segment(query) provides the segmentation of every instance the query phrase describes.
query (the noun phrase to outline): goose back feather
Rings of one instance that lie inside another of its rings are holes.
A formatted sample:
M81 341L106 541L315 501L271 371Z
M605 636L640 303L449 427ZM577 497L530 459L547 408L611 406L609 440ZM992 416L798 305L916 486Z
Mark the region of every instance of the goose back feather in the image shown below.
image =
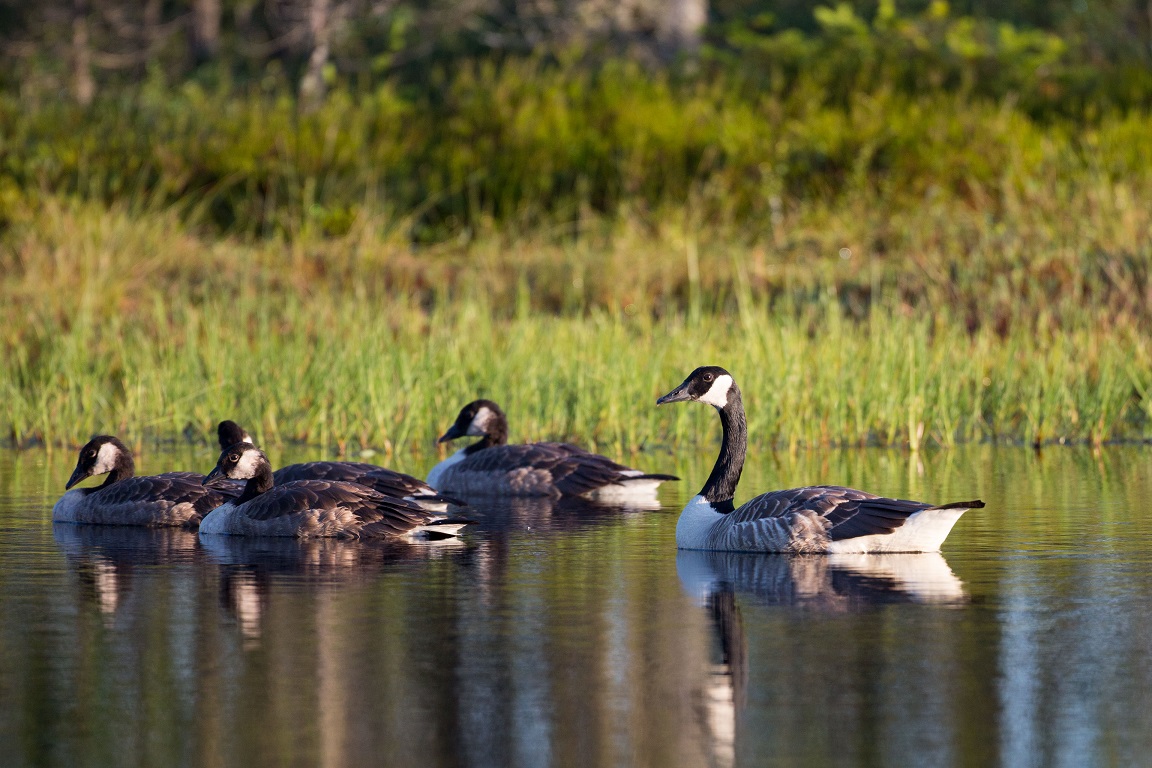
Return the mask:
M453 535L468 521L439 517L415 503L401 498L386 496L363 485L335 480L297 480L273 486L272 471L265 455L251 444L241 443L230 447L222 453L219 462L205 482L218 483L223 478L246 480L245 490L238 498L212 511L201 524L200 533L254 536L373 538L422 535L432 533Z
M432 511L444 511L447 504L465 505L461 500L439 494L431 485L416 477L369 463L341 461L314 461L287 465L274 471L273 478L276 485L299 480L321 480L351 482L368 487L386 496L409 499ZM222 452L235 443L245 442L252 443L247 434L235 421L225 420L218 425L218 438Z

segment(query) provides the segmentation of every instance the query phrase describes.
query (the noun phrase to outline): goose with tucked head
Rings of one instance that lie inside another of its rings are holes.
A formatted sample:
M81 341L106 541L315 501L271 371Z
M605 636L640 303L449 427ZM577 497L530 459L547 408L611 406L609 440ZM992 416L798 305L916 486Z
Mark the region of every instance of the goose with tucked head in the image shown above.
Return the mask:
M713 406L719 414L724 435L720 452L710 476L698 495L689 501L678 520L676 538L678 548L746 552L833 553L936 552L962 514L968 509L984 507L982 500L966 501L940 505L881 497L868 492L837 486L813 486L764 493L735 508L733 500L747 451L747 423L740 390L729 372L714 365L694 370L681 385L657 400L657 404L696 400Z
M235 484L206 489L202 483L205 476L190 472L173 472L149 476L135 476L134 460L130 449L115 436L101 435L94 438L81 448L75 468L66 485L66 492L54 506L52 522L115 525L151 526L196 526L205 514L239 494L240 490ZM105 481L100 486L72 489L88 477L106 475Z
M468 436L481 438L433 467L427 483L441 491L468 495L559 496L579 496L602 502L628 504L653 502L656 498L656 489L661 482L679 479L672 475L647 473L618 464L605 457L566 443L544 442L524 444L508 444L508 426L505 414L494 401L483 399L471 402L462 409L454 423L440 439L441 443Z
M315 461L287 465L276 470L273 474L274 485L299 480L322 480L352 482L371 488L384 495L414 501L430 511L444 512L449 504L467 506L463 501L439 494L431 485L413 476L368 463L341 461ZM222 451L237 443L254 443L247 432L234 421L224 420L218 426L218 440Z
M414 502L381 494L365 486L354 483L326 480L297 480L274 485L272 468L265 454L250 443L237 443L223 451L216 466L203 482L211 486L231 480L245 481L244 489L239 497L212 510L201 522L199 533L254 536L368 538L403 537L416 538L454 536L469 520L438 517Z

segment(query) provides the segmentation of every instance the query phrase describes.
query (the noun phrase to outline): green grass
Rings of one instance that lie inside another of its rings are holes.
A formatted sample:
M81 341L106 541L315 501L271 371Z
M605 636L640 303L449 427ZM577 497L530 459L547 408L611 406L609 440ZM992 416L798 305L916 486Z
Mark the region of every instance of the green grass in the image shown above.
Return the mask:
M755 442L788 447L872 444L922 446L984 440L1093 442L1147 438L1152 431L1145 394L1152 385L1152 347L1136 307L1125 312L1096 298L1107 280L1083 277L1078 298L1029 293L1035 261L1018 265L1025 276L984 274L979 259L1000 259L1013 238L1002 226L975 233L1000 245L977 247L968 276L944 285L919 285L927 277L873 256L871 265L843 259L829 246L844 236L827 225L828 256L773 262L756 246L701 241L694 244L699 278L691 278L683 236L673 232L648 241L621 227L616 238L599 243L491 242L438 252L415 252L368 233L333 241L287 244L198 238L172 214L135 215L58 201L33 213L6 237L2 343L7 364L0 376L4 431L13 441L75 444L98 432L116 432L132 440L210 439L217 420L235 417L269 445L301 440L336 450L428 451L462 404L480 395L495 398L510 412L514 439L570 438L614 455L716 437L706 407L654 408L654 400L701 363L721 364L732 370L744 391ZM1056 220L1032 242L1052 263L1089 269L1096 258L1059 260L1080 250ZM965 222L940 226L928 215L928 231L910 230L913 243L935 236L939 254L963 247ZM1129 225L1089 217L1093 240L1123 236ZM853 304L861 282L873 291L865 305ZM864 225L840 213L851 237ZM939 297L982 294L972 305ZM912 249L899 256L914 262L922 252Z
M412 97L390 81L353 91L336 87L322 107L304 112L282 88L148 84L109 91L91 110L0 93L0 430L14 443L76 444L96 432L117 432L133 440L207 439L219 418L240 419L269 444L300 440L334 449L426 450L464 402L484 394L506 405L515 439L570 438L618 455L714 435L707 408L656 410L651 402L701 363L732 369L746 394L754 441L786 447L871 444L923 446L985 440L1102 442L1152 438L1152 166L1146 160L1152 112L1137 96L1125 102L1060 97L1068 82L1031 72L1028 52L998 90L964 85L976 58L934 84L911 80L900 59L866 35L825 70L803 67L846 44L831 34L787 54L787 36L755 41L757 61L708 59L697 74L652 72L618 61L591 68L532 59L459 68L428 94ZM845 92L838 72L863 56L871 68ZM907 36L909 26L873 34Z

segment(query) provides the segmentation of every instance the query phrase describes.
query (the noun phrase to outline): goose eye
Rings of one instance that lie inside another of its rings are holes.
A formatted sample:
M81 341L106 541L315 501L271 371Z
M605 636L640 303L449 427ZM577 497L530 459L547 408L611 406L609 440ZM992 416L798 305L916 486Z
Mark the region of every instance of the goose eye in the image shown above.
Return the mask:
M87 455L90 457L96 457L97 455L97 451L95 450L90 450Z
M711 382L714 378L712 373L706 373L704 376L704 380L707 382Z
M232 463L238 462L240 458L238 454L230 454L228 458Z

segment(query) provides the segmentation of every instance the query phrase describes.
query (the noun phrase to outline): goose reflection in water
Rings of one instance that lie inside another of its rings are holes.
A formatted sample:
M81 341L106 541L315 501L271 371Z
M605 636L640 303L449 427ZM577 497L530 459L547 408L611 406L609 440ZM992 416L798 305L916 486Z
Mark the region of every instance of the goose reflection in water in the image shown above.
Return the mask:
M573 531L596 525L629 519L638 512L659 510L661 505L628 504L597 502L579 497L508 497L504 498L470 498L467 510L468 517L477 521L468 528L468 532L485 531L500 534L515 532L549 533Z
M560 534L571 534L605 525L628 524L639 519L638 513L649 508L644 505L603 503L579 497L523 497L489 498L476 497L469 500L468 517L475 521L469 528L470 547L465 561L470 571L470 582L476 591L476 600L488 604L504 582L515 542L531 545L539 540L541 549L549 546L544 537Z
M714 651L707 668L707 679L700 696L702 725L710 736L712 754L717 766L735 765L737 715L746 708L749 673L747 643L740 603L746 600L754 605L805 609L831 613L846 613L877 605L912 603L939 605L962 605L968 601L962 584L939 553L812 555L757 554L687 550L677 551L677 570L683 589L706 610L715 634Z
M370 583L386 572L444 557L462 555L468 547L457 538L418 542L382 539L351 540L331 539L298 539L279 537L212 536L201 538L199 542L209 561L219 565L219 601L225 612L234 618L248 648L259 641L272 587L279 580L294 588L328 588Z
M116 614L128 600L132 592L137 571L161 565L193 565L201 558L195 532L177 528L143 528L131 526L93 526L65 524L53 524L53 538L78 580L81 600L97 607L106 626L111 626Z

